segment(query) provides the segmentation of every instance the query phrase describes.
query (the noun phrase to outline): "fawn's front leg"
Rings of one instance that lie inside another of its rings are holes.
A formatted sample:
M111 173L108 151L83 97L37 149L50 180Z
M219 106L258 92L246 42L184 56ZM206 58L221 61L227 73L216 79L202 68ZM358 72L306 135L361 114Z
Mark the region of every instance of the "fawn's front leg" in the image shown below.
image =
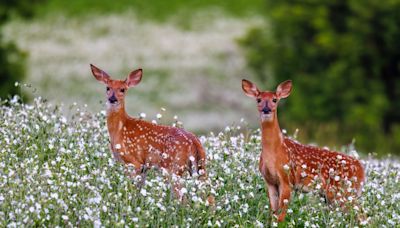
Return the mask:
M268 196L270 204L270 207L274 215L277 213L278 208L279 196L278 191L278 187L276 185L268 184L267 182L266 186L267 185Z
M279 187L279 209L278 222L280 222L284 221L286 214L289 202L291 195L291 189L289 185L290 184L281 184Z
M137 185L138 188L140 188L144 185L146 177L147 166L138 161L134 156L127 154L123 151L127 151L124 145L122 147L112 151L115 159L118 161L124 164L125 168L125 173L128 177L133 179L134 178L140 175L140 180Z

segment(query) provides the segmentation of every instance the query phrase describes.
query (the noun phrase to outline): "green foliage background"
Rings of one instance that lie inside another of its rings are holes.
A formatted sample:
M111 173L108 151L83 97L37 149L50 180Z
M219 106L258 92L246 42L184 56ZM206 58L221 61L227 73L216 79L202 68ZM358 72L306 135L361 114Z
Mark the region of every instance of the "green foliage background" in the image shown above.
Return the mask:
M287 0L279 1L267 0L266 15L268 26L251 30L241 42L246 51L248 63L257 75L258 82L262 84L263 89L270 89L278 83L289 78L294 81L294 89L287 101L288 105L281 108L281 119L290 129L293 125L305 131L302 136L328 143L337 139L343 143L348 143L355 137L357 146L364 151L382 153L390 152L400 154L400 51L400 44L397 40L400 36L400 0L384 1L348 1L344 0L324 1L291 1Z
M13 43L6 43L0 40L0 66L1 64L0 71L0 98L6 98L11 95L19 94L19 88L14 86L15 81L22 81L25 75L24 64L25 59L25 55L21 52L18 49Z
M21 51L18 48L14 43L6 42L3 39L1 33L0 36L0 98L6 98L15 94L21 94L18 88L14 86L15 81L21 82L25 77L25 61L26 55ZM23 17L28 18L33 16L34 10L33 6L41 0L28 1L30 0L15 0L11 1L7 0L0 0L0 29L11 17L15 15L19 15Z
M113 2L102 0L64 1L60 0L42 1L42 5L34 1L21 0L17 1L0 1L0 27L14 14L26 17L36 16L54 18L60 15L84 19L88 15L99 15L133 10L139 19L161 22L176 21L178 25L190 26L190 20L200 12L212 9L221 14L242 18L251 15L257 15L265 18L265 26L253 29L239 42L244 48L249 67L253 70L261 89L273 89L280 82L289 78L294 81L294 89L291 95L280 108L280 121L282 126L292 132L299 127L299 137L301 141L308 142L313 141L333 147L344 144L350 144L354 137L358 149L365 152L387 153L400 154L400 63L400 45L397 40L400 34L400 0L380 1L375 0L359 1L349 0L320 1L310 0L305 1L241 0L226 1L206 0L195 0L191 1L175 0L170 1L156 0L150 2L124 0ZM23 81L25 69L24 59L25 55L14 44L3 42L0 36L0 98L19 92L14 86L14 81Z
M100 0L96 1L90 0L71 1L55 0L51 0L36 9L38 15L51 16L56 15L61 12L69 16L78 17L86 16L94 13L99 14L117 13L129 10L135 12L139 19L144 19L163 22L173 19L177 19L180 23L185 23L198 13L203 11L212 10L220 11L221 15L246 16L253 13L259 14L263 12L264 4L263 0L232 0L228 1L210 0L193 0L189 1L181 0L172 0L168 1L160 0L145 1L139 0L122 0L116 1Z

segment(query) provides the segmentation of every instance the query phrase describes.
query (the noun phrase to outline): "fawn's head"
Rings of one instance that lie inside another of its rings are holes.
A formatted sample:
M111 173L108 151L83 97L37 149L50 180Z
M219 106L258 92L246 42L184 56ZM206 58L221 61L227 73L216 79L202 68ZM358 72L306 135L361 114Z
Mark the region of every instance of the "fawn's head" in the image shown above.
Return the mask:
M265 91L261 92L254 83L244 79L242 81L242 88L246 95L256 99L257 103L258 110L260 114L261 120L262 122L266 121L271 123L274 119L278 105L280 99L288 97L290 95L292 84L291 80L285 81L279 84L275 92Z
M112 80L108 74L102 70L91 64L90 64L92 72L95 78L106 85L107 108L113 110L120 108L124 103L125 94L129 88L134 86L138 84L141 80L142 76L142 69L138 69L131 72L128 77L124 80Z

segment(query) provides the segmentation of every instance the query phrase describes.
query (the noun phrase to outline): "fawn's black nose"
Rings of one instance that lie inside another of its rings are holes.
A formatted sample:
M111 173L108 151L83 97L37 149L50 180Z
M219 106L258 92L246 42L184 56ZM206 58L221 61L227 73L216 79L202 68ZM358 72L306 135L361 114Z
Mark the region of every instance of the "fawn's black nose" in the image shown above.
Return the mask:
M118 101L116 97L113 95L112 96L108 98L109 102L112 104L116 103Z
M271 110L270 108L266 106L266 108L265 106L262 110L263 114L268 114L272 111Z

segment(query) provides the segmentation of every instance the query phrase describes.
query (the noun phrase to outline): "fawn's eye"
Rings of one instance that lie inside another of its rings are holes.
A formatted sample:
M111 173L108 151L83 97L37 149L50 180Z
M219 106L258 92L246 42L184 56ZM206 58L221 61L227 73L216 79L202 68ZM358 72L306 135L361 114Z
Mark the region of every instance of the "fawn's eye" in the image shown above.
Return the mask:
M275 104L277 101L277 99L275 98L272 100Z
M261 101L261 99L259 98L257 98L257 103L260 103Z
M106 87L106 90L109 91L110 89L110 87Z
M123 93L125 92L125 89L120 89L120 92Z

